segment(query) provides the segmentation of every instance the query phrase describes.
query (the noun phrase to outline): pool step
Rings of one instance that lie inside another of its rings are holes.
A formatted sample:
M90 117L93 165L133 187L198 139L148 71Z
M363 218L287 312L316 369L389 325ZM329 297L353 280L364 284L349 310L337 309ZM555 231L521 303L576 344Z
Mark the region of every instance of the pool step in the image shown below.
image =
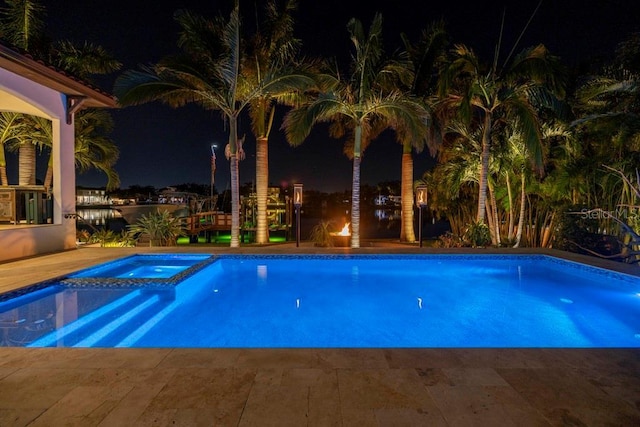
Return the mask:
M174 310L181 304L179 301L174 301L156 313L137 328L118 342L114 343L114 347L121 347L125 348L132 347L156 325Z
M116 332L120 328L130 326L133 319L160 301L159 295L154 295L145 300L133 307L131 309L84 338L75 344L74 347L92 347L97 346L100 341L106 340L108 336Z
M140 290L136 290L54 331L32 342L29 347L52 347L59 346L70 347L74 346L83 347L100 346L100 341L121 328L131 324L142 323L133 321L136 317L145 314L149 316L163 308L167 303L160 298L158 294L150 293ZM147 313L150 309L152 313Z

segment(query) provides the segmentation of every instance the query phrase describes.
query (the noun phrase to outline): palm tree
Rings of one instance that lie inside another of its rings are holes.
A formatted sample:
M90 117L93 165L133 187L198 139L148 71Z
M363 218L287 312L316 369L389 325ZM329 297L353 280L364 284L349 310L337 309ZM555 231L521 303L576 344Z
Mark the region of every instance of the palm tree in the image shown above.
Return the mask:
M0 35L15 46L38 56L38 42L41 37L44 24L43 17L46 9L37 1L29 0L5 0L6 7L0 9ZM18 142L19 152L19 185L35 185L35 146L24 137Z
M435 94L434 74L443 58L445 48L448 43L448 35L442 22L438 22L423 30L417 42L413 45L404 34L401 35L405 50L413 70L413 78L411 82L410 92L427 102L431 96ZM420 153L424 148L424 138L416 140L407 138L403 144L403 149L401 171L401 230L400 241L415 242L413 198L413 149ZM429 137L427 141L431 154L434 155L440 139L437 135L436 128L432 115Z
M121 64L107 53L103 47L86 42L80 45L67 41L60 41L53 43L45 43L43 38L45 8L36 0L6 0L7 7L0 11L0 20L3 35L15 45L44 60L49 64L61 69L86 82L91 82L93 76L99 74L107 74L119 69ZM76 139L76 152L80 157L75 160L81 171L93 168L103 171L108 177L107 189L119 184L118 175L114 168L118 153L117 147L97 130L111 130L112 122L110 115L104 111L97 113L81 111L76 114L75 131L77 137L86 139L88 133L97 144L87 144ZM17 114L10 125L21 128L6 131L21 136L12 138L13 144L19 151L19 184L24 185L35 185L35 167L36 147L52 147L51 123L43 118ZM52 159L50 155L45 180L45 187L50 189L52 178ZM3 151L0 155L0 166L5 174L2 181L6 186L6 164ZM88 129L82 129L89 121L78 119L85 114L92 119ZM6 120L1 126L7 126ZM78 149L79 142L83 147ZM92 148L98 151L91 152ZM4 144L0 150L4 150Z
M77 113L74 121L75 131L74 157L76 169L81 173L92 169L96 169L104 173L107 177L106 190L112 190L118 188L120 184L120 178L114 167L119 155L118 147L106 135L113 129L113 121L110 114L104 110L92 109L90 110L83 110ZM51 152L43 185L47 189L51 189L53 174L53 158ZM51 150L51 141L47 140L46 146Z
M360 21L354 18L349 21L348 28L355 52L353 56L352 73L348 81L341 80L338 72L331 90L321 93L314 99L288 112L283 123L289 144L298 145L304 141L316 123L330 122L343 133L348 128L349 142L348 151L352 153L353 161L351 223L352 229L351 248L360 248L360 166L363 150L384 127L402 129L401 135L405 138L423 139L427 133L427 122L428 114L421 103L397 90L385 90L387 86L385 80L399 70L395 67L385 67L382 61L383 54L381 37L382 23L382 16L376 13L367 35Z
M281 10L275 0L270 0L266 5L266 15L265 31L258 31L251 41L251 48L241 71L244 79L243 91L251 98L249 111L253 132L256 138L256 172L257 218L256 243L261 244L268 243L267 203L268 181L268 144L277 104L293 105L301 93L293 89L313 84L305 65L295 64L295 58L299 51L300 41L293 36L293 20L291 15L297 7L297 0L287 0ZM289 83L285 85L279 84L280 92L275 85L277 81ZM269 86L273 88L269 90L264 90Z
M479 192L476 222L484 221L487 196L487 183L492 134L495 125L501 121L510 123L522 136L535 165L539 170L542 166L541 134L540 129L541 123L535 108L536 104L545 102L550 106L552 100L547 89L554 93L562 94L562 83L558 80L560 76L558 59L552 56L543 45L526 49L505 64L503 69L497 69L497 57L489 70L483 68L478 58L472 50L462 45L456 45L452 53L453 59L441 76L439 84L439 92L443 99L442 104L445 109L454 109L465 122L471 124L472 118L476 117L483 130L481 164L479 172Z
M25 137L25 127L22 114L20 113L2 111L0 114L0 185L5 186L9 185L7 174L6 166L5 148L21 140Z
M230 162L232 223L230 247L239 247L240 217L238 167L238 162L243 153L238 136L237 124L239 115L253 102L268 93L280 93L293 90L297 79L263 79L258 86L251 86L244 78L241 72L242 58L241 50L239 5L237 0L227 22L220 18L213 21L187 11L177 11L175 17L181 28L178 44L184 53L162 59L158 64L138 70L127 71L117 79L114 90L121 105L136 105L153 101L161 101L173 107L179 107L189 103L194 103L208 110L216 110L222 113L229 126L229 138L225 152Z
M240 73L240 21L238 0L226 22L219 16L214 22L188 11L179 9L173 16L181 28L178 43L183 52L174 56L167 56L155 65L137 70L126 71L116 80L114 91L121 106L138 105L153 101L161 101L175 108L191 103L195 103L208 110L217 110L222 113L229 125L229 134L228 145L225 151L230 162L232 210L231 247L239 247L239 199L237 118L247 103L238 103L237 90Z
M119 151L117 147L106 135L113 130L113 119L107 111L91 109L77 112L74 119L75 141L74 151L76 168L82 173L95 168L107 176L106 190L118 188L120 181L119 176L114 167L119 155ZM53 44L49 53L49 62L86 82L92 82L94 76L108 74L120 69L121 63L115 59L101 46L86 42L79 45L63 40ZM44 184L46 190L51 187L53 174L52 153L49 158ZM45 144L50 147L51 143Z
M38 116L19 114L19 120L24 130L19 136L13 139L12 143L8 144L8 148L13 151L17 151L19 157L18 184L22 186L29 186L36 185L36 161L37 149L42 150L45 146L50 146L53 139L51 120Z

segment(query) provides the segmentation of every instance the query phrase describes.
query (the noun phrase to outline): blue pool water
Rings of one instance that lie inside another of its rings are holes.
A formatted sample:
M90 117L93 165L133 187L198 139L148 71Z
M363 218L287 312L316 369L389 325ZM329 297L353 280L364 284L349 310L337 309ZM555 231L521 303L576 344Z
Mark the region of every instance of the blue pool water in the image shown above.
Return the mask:
M97 279L96 288L65 279L0 303L0 326L3 330L3 345L86 347L640 347L640 277L611 272L545 256L431 255L364 255L360 256L219 256L177 284L138 284L114 278L107 287Z

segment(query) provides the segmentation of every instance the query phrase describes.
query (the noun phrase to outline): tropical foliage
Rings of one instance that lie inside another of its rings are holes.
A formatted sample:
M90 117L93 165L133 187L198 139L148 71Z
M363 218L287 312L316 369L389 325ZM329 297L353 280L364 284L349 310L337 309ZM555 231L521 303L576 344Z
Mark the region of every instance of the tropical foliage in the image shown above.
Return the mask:
M283 69L270 62L271 67L261 71L259 60L252 69L248 64L252 62L244 57L241 45L239 5L237 1L228 21L219 16L217 20L210 20L188 11L183 10L176 12L175 18L181 28L178 44L182 53L166 57L153 66L128 71L118 78L114 89L121 105L136 105L153 101L161 101L173 107L179 107L189 103L194 103L207 110L220 111L228 125L229 137L225 153L230 162L232 223L231 230L231 247L237 247L240 243L239 161L243 159L242 139L238 137L238 118L250 105L255 130L260 138L267 137L274 102L292 91L303 90L308 86L309 79ZM280 55L289 55L286 46L281 53L276 47L276 52L269 53L276 59ZM265 72L258 76L252 71Z
M331 222L327 221L321 221L312 228L309 238L315 247L333 247L333 242L330 229Z
M360 247L360 174L366 148L388 130L402 146L402 241L414 242L413 157L426 148L438 164L418 180L428 186L430 214L450 221L451 232L441 238L441 245L557 247L589 253L599 253L604 242L615 242L633 256L639 228L637 170L640 163L640 34L633 34L619 44L614 60L603 68L569 82L562 62L542 45L513 48L502 58L500 42L492 59L484 61L469 45L455 44L448 50L450 38L441 22L432 24L413 43L403 34L401 48L391 55L382 40L383 18L376 13L368 29L355 17L346 25L351 43L351 62L328 67L325 60L308 64L300 58L302 42L293 35L297 0L267 0L255 32L243 38L238 0L229 16L210 19L186 10L177 11L179 53L162 58L160 62L123 73L114 86L122 106L159 101L178 108L190 103L220 113L230 134L226 151L230 163L232 226L231 246L239 246L239 162L244 156L238 125L241 115L248 115L256 142L257 243L267 243L266 194L269 180L268 145L279 107L287 110L282 127L291 146L303 143L318 124L327 123L330 135L344 142L344 152L352 161L351 209L352 247ZM5 0L0 19L0 37L85 80L94 74L114 71L119 66L99 46L66 42L47 43L43 35L43 7L33 0ZM4 111L0 115L0 184L7 185L5 149L24 151L24 183L34 181L28 171L38 150L49 153L51 123ZM98 112L81 112L76 115L76 164L79 170L95 166L107 175L110 187L119 183L113 168L119 152L106 137L112 123ZM326 242L327 222L320 223L312 239ZM148 227L168 218L146 218Z
M89 83L96 75L107 74L118 70L121 64L110 56L103 47L87 42L75 44L67 40L51 42L46 38L44 20L46 8L35 0L5 0L5 7L0 9L0 36L15 46L29 52L30 55ZM38 149L49 156L48 166L44 180L44 186L49 189L52 184L52 134L51 123L44 118L11 112L0 112L2 116L0 120L0 185L8 185L6 166L5 149L19 152L18 185L35 185L36 181L35 161ZM90 169L96 169L105 173L108 179L107 190L119 187L119 177L114 168L119 155L117 147L107 136L112 128L112 118L106 111L95 111L81 110L75 116L76 145L75 150L76 156L75 161L79 171L84 172Z
M261 244L268 243L267 196L269 182L268 159L268 142L273 127L277 104L292 106L300 102L306 88L313 86L312 69L313 63L303 63L297 59L302 41L294 37L294 22L292 16L297 7L297 0L288 0L281 2L271 0L265 3L265 23L249 40L249 48L241 71L243 76L240 96L250 98L249 111L253 133L256 139L256 180L257 212L256 243Z
M147 235L149 238L149 246L176 246L178 237L184 236L185 232L181 218L174 217L169 211L163 210L146 215L142 215L140 219L135 223L129 226L129 232L133 233L140 237L140 235Z
M412 80L412 73L409 67L403 66L394 61L385 60L382 41L382 15L376 14L367 33L359 20L351 19L347 25L353 48L351 74L344 80L336 69L332 84L312 99L287 113L283 124L289 144L297 145L303 142L317 123L330 122L332 135L346 138L345 152L353 159L351 222L352 230L351 247L356 248L360 247L360 166L363 153L367 146L384 130L389 128L396 129L398 138L402 140L418 141L426 138L428 129L427 123L428 113L421 102L401 90L399 82Z
M446 63L445 50L449 42L449 35L446 30L443 22L436 22L421 32L417 41L412 44L406 35L401 34L407 63L413 71L409 89L409 93L422 100L429 110L433 110L436 92L437 76L440 69ZM425 141L429 148L430 154L434 155L441 142L440 125L435 114L430 114L429 131L428 138L415 139L411 138L404 138L402 145L403 149L401 169L401 223L400 240L406 242L415 242L413 197L414 189L413 158L413 150L419 153L424 149Z
M524 50L506 63L505 68L497 69L497 59L487 69L470 48L458 44L453 50L451 60L440 79L441 108L448 114L452 109L456 119L450 131L467 140L479 155L477 179L478 183L478 196L475 223L489 221L493 244L500 244L499 222L495 216L487 215L487 204L492 209L496 209L494 189L495 185L491 180L490 161L493 145L504 141L506 132L516 133L524 143L531 166L539 172L543 170L542 124L540 113L543 108L552 109L556 104L551 96L563 94L562 82L557 79L560 75L558 59L554 57L541 45Z
M639 160L637 81L640 52L637 34L621 44L616 60L596 75L580 77L575 92L566 97L566 104L561 103L563 71L556 69L557 61L541 46L526 50L514 58L512 71L494 74L492 70L476 73L477 63L471 49L455 47L447 72L441 76L441 106L447 121L444 143L438 155L438 165L421 179L431 188L430 201L435 214L449 219L454 235L463 236L471 224L484 220L491 231L492 243L499 245L556 247L588 253L617 251L608 244L620 234L622 244L631 235L625 226L636 227L637 205L631 179L621 180L620 173L633 177ZM625 225L604 212L622 214Z

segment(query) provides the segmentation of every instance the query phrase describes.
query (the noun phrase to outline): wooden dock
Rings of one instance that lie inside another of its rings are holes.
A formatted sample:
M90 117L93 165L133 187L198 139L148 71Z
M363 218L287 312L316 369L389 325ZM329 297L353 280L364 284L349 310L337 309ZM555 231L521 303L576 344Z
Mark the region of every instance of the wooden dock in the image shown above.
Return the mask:
M189 236L191 242L197 242L198 236L204 232L208 242L215 238L212 232L227 231L231 231L231 225L232 219L230 213L214 212L202 212L183 217L183 227L185 235ZM240 227L240 238L243 244L247 239L251 241L251 235L255 236L256 228L254 227L248 228L244 227ZM287 239L289 227L281 227L279 228L271 228L269 232L284 232Z
M230 213L214 212L202 212L183 217L185 233L190 236L198 236L201 232L212 231L226 231L231 230L231 225L232 217Z

